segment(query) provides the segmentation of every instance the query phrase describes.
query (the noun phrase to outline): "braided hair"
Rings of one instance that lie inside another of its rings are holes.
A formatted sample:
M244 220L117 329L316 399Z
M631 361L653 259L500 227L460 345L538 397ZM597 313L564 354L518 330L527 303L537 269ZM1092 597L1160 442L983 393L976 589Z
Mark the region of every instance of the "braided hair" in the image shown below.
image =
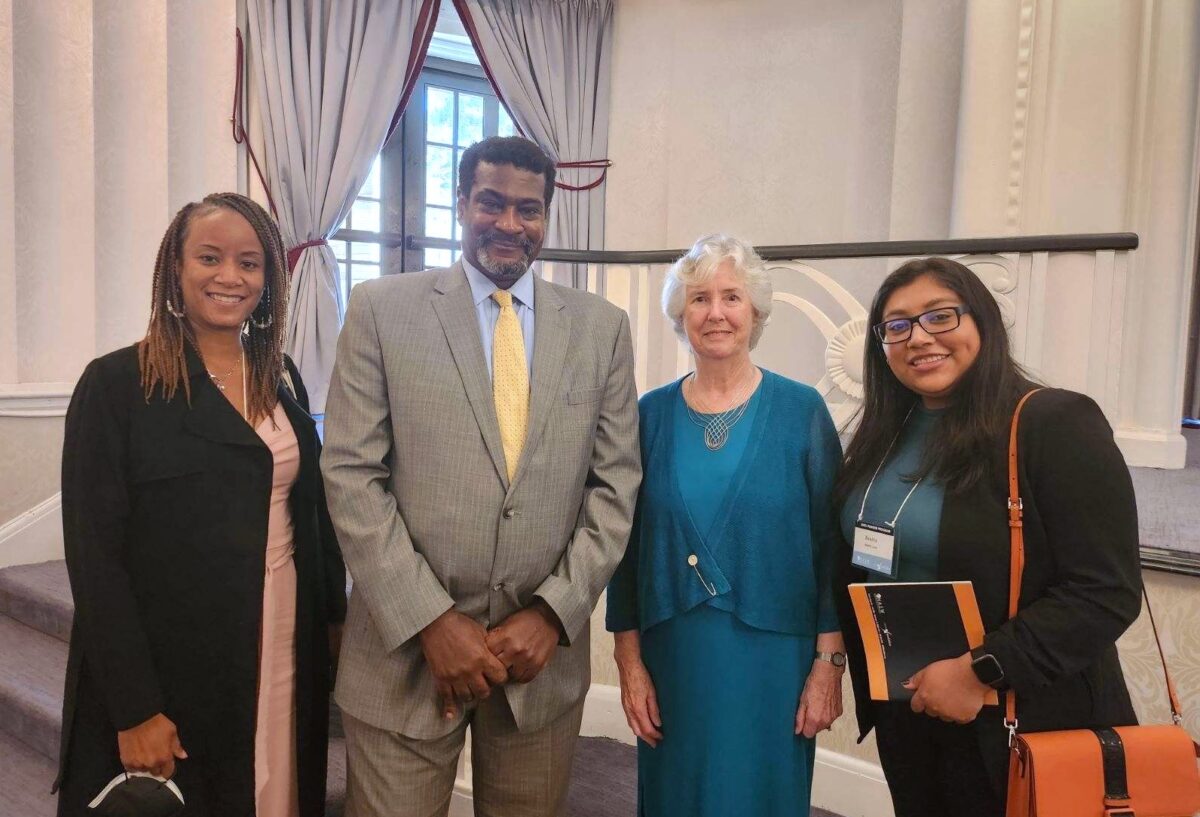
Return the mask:
M263 247L265 258L264 287L259 300L244 329L243 343L248 367L246 400L251 422L274 410L279 382L283 370L289 273L280 232L276 224L262 207L251 199L236 193L217 193L186 205L174 217L163 238L158 251L153 279L151 316L145 337L138 344L139 369L147 403L158 386L164 400L172 400L181 382L190 406L190 392L184 344L188 343L200 355L193 328L185 313L181 284L183 250L190 224L196 218L224 208L238 213L251 225Z

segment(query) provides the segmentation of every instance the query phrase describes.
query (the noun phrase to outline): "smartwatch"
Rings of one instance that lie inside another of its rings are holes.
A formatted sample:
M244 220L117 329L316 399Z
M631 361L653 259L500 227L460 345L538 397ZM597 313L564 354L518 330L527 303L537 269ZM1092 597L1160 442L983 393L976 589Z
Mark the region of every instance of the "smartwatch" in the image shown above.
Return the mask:
M972 669L979 680L984 684L996 690L1001 690L1006 687L1004 671L998 659L993 655L985 651L983 647L977 647L971 651L972 661Z
M839 668L844 668L846 664L846 656L844 652L821 652L819 651L814 654L816 659L828 662Z

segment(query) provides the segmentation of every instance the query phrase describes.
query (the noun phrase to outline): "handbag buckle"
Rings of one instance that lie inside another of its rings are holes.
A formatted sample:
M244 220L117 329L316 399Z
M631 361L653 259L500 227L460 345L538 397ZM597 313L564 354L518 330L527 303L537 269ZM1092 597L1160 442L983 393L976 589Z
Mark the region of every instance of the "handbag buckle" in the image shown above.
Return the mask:
M1008 731L1008 746L1011 750L1015 746L1017 741L1018 719L1015 718L1010 721L1006 717L1004 720L1004 724Z

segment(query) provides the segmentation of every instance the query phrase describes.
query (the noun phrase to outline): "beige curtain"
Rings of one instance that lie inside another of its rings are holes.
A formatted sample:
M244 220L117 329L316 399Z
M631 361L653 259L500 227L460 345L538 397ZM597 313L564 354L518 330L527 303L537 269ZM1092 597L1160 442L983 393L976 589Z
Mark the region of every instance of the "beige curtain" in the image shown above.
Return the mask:
M251 74L256 87L265 142L265 173L286 247L306 247L294 255L288 349L304 377L314 413L323 413L343 312L336 259L325 241L343 220L419 74L436 21L440 0L248 0Z
M474 44L488 76L522 133L539 144L558 164L604 163L607 157L614 0L455 0L455 5ZM559 168L559 188L554 195L546 246L567 249L602 249L604 230L604 167Z

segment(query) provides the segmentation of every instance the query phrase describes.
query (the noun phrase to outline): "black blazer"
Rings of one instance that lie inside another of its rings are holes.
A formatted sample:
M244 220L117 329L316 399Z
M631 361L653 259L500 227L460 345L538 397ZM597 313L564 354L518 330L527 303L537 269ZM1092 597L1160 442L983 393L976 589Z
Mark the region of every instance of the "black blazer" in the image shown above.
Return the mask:
M187 347L190 406L182 388L169 403L157 392L147 401L140 383L136 347L127 347L91 362L77 384L67 414L63 456L62 505L65 550L75 609L64 703L59 815L81 815L99 788L121 770L115 734L162 711L175 722L189 759L178 763L176 779L187 800L187 815L254 815L254 750L260 624L273 460L269 449L211 382L197 355ZM323 815L330 678L327 627L345 616L345 571L327 511L318 465L320 445L300 377L289 361L296 397L281 384L278 394L300 444L300 469L291 497L297 577L296 664L297 741L301 815Z
M1024 508L1025 565L1018 616L1007 622L1010 546L1007 510L1007 456L999 457L993 476L962 495L947 489L939 530L939 580L972 580L986 631L984 647L998 658L1017 697L1021 732L1136 723L1114 643L1140 613L1141 579L1135 499L1129 472L1102 411L1089 397L1065 390L1047 389L1031 397L1022 412L1018 443L1019 482ZM862 646L845 584L866 580L866 573L850 565L851 544L843 541L838 599L854 687L860 742L874 726L874 707L870 698ZM984 707L976 722L983 755L999 791L1003 791L1007 752L1002 708ZM1007 433L995 443L1006 456Z

